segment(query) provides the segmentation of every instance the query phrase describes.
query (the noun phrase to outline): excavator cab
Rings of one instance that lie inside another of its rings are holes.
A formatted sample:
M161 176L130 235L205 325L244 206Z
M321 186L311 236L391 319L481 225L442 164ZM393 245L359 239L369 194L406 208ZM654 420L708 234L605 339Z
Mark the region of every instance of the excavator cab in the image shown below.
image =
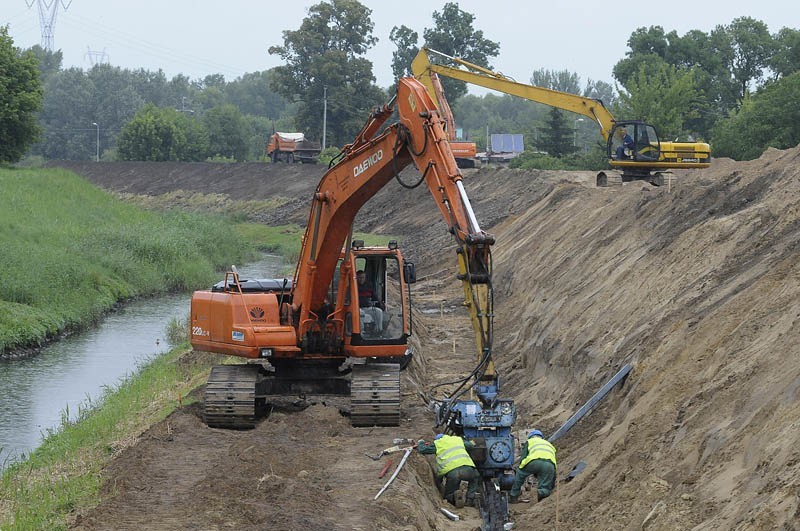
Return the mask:
M615 123L608 138L607 147L607 154L612 166L626 166L632 163L649 163L660 160L660 142L656 130L652 125L639 121L625 121Z
M348 313L346 319L345 334L351 338L351 344L380 344L404 340L406 313L407 304L400 277L401 269L399 257L395 254L374 254L364 255L357 252L355 258L357 301L358 312Z
M664 184L664 174L662 170L681 166L672 159L668 160L665 156L665 152L674 152L674 143L661 144L655 127L642 121L616 121L609 132L607 143L607 156L611 167L620 172L612 172L600 171L597 176L597 186L609 186L611 179L616 184L638 180L644 180L656 186ZM695 149L695 144L687 144L691 149ZM695 165L699 167L705 167L708 163Z

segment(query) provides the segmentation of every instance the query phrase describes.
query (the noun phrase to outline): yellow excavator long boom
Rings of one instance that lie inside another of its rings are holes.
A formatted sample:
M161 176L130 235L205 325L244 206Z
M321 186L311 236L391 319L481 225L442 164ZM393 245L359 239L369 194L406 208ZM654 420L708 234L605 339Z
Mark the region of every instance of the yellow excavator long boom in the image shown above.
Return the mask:
M585 116L599 125L602 137L607 141L615 120L601 100L589 98L517 82L503 74L489 70L459 58L454 57L426 48L421 48L411 65L412 74L423 84L436 103L439 104L430 74L433 73L548 105ZM441 65L430 61L430 53L439 55L464 68Z
M411 65L412 73L424 86L435 102L439 103L434 82L436 76L448 77L578 114L587 117L598 125L605 143L610 167L621 172L620 181L646 180L655 185L663 184L663 171L673 169L707 168L712 160L710 146L703 142L661 142L653 126L639 120L620 121L615 119L601 100L517 82L499 73L461 59L426 48L421 48ZM608 181L607 172L601 171L597 176L597 186L606 186ZM433 63L430 59L431 54L442 57L454 66Z

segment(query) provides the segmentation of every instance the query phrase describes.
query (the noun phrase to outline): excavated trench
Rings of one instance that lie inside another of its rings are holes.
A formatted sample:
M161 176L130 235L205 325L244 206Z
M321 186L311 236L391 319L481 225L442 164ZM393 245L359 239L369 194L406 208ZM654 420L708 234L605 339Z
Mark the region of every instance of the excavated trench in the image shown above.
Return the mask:
M466 174L466 188L483 228L495 234L495 356L502 379L501 394L515 398L519 412L517 430L535 426L550 434L625 363L635 364L631 376L559 442L559 477L584 460L586 469L542 503L511 508L518 529L793 529L800 517L800 355L800 232L800 149L769 151L758 161L717 160L708 171L680 175L668 190L636 182L609 189L595 189L593 173L484 169ZM465 375L476 361L475 348L455 274L454 248L427 190L404 191L391 183L357 216L358 229L398 236L408 258L416 262L421 283L415 284L417 357L402 379L402 419L400 428L352 428L339 411L342 403L320 399L303 410L291 402L280 404L253 431L210 430L199 420L197 405L181 409L147 432L104 471L105 488L102 505L77 517L76 529L223 529L474 529L481 525L476 509L460 509L457 523L443 517L427 458L414 452L394 483L376 502L373 498L386 480L377 477L388 459L399 462L401 453L370 460L396 437L431 438L434 420L421 397L433 384ZM232 197L257 190L257 199L285 198L283 218L305 222L305 205L319 177L319 169L270 165L253 183L229 166L224 180L195 166L174 181L172 189L209 190ZM104 188L142 194L163 194L170 190L170 179L150 166L144 171L99 163L76 169Z

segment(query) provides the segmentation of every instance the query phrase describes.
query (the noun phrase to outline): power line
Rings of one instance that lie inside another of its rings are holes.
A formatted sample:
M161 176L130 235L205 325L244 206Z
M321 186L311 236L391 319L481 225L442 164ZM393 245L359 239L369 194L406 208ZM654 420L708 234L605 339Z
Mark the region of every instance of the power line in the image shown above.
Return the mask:
M136 35L110 27L99 27L95 22L72 13L69 17L64 18L63 23L66 25L131 50L159 59L171 61L179 61L186 65L204 69L209 70L235 76L241 76L249 70L233 65L213 62L204 57L189 54L148 41Z

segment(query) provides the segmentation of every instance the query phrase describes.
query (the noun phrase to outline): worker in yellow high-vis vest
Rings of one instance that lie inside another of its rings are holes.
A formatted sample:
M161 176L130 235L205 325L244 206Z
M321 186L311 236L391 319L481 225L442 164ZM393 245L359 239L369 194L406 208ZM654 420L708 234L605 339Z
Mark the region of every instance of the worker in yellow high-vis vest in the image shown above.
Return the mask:
M451 503L455 505L455 494L459 487L461 481L468 481L468 488L466 499L466 505L473 505L475 496L479 483L480 475L472 460L467 452L466 447L473 447L474 443L467 441L458 436L446 435L440 433L435 436L433 444L429 444L422 440L418 441L417 450L423 454L436 454L436 469L437 477L445 476L445 485L444 498Z
M520 499L521 488L527 478L532 475L537 479L537 500L540 501L549 496L555 487L556 471L556 448L544 438L541 430L535 429L529 432L527 440L521 451L521 459L512 488L509 494L509 503L518 503L528 501Z

